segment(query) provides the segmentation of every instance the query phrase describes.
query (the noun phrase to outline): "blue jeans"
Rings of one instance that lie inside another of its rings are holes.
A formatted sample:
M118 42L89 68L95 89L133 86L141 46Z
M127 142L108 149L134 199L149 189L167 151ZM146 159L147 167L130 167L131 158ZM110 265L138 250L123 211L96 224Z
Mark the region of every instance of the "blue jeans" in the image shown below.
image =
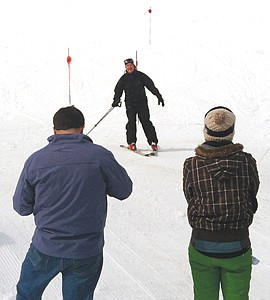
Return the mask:
M58 258L46 255L39 251L31 244L28 252L22 266L20 278L17 287L17 293L16 300L40 300L45 289L49 283L58 273L62 272L62 292L64 300L93 300L94 291L100 276L103 262L103 253L101 253L96 256L85 259L74 259Z

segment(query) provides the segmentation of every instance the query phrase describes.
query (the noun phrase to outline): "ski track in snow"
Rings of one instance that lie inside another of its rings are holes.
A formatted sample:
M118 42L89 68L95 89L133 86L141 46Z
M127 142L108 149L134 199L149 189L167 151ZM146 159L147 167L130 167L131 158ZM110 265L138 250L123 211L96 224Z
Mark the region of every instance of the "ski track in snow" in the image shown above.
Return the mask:
M152 4L152 45L148 44L149 15L143 15L149 5L143 1L93 2L93 9L89 11L89 1L82 0L75 6L72 0L52 2L48 1L41 6L35 0L0 3L0 23L4 29L0 45L3 71L0 75L1 118L0 195L1 204L0 231L0 300L14 300L22 261L29 247L34 229L33 216L21 217L14 212L12 206L12 197L19 174L27 157L33 152L47 144L47 137L52 134L52 115L61 107L68 105L68 77L66 61L67 50L70 46L71 64L71 102L84 112L86 123L85 133L104 115L112 103L113 89L118 79L123 73L123 59L134 56L137 49L139 57L139 68L153 79L164 98L165 108L158 106L156 97L147 92L152 121L158 133L160 149L157 157L142 157L124 151L118 145L125 143L125 130L126 118L124 105L113 110L90 134L94 142L108 148L126 169L134 182L134 190L130 198L121 202L108 197L108 215L105 233L104 266L95 294L95 300L189 300L193 298L192 281L187 252L191 229L188 223L186 212L186 203L182 190L182 168L185 158L194 155L194 148L203 141L203 115L213 106L226 105L236 113L236 132L234 141L242 144L257 160L261 184L258 196L259 207L250 230L253 253L261 262L253 267L250 294L250 300L270 300L270 257L269 184L270 84L269 8L268 1L260 0L256 2L249 0L218 2L213 0L184 2L174 1L169 3L159 0ZM48 285L42 300L61 299L61 274ZM138 123L138 148L150 150L140 124ZM50 23L46 20L50 14Z

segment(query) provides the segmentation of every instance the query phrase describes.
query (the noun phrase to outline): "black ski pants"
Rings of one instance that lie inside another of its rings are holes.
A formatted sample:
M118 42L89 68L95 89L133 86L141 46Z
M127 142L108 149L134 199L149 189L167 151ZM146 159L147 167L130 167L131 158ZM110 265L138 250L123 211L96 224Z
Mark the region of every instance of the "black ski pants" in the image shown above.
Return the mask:
M126 112L128 120L128 122L126 125L126 133L127 143L129 144L138 142L137 141L137 139L136 132L137 134L136 119L137 114L140 122L141 122L147 141L150 146L153 141L157 145L158 141L156 133L155 128L150 120L150 115L148 105L146 104L147 105L142 105L134 107L128 106L126 108Z

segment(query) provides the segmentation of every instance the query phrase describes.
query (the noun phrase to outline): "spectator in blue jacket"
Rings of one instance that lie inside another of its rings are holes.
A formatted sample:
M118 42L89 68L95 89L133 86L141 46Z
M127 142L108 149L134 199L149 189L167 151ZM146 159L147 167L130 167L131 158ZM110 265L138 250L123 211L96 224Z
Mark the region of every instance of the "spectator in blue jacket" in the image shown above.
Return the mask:
M22 266L20 277L17 287L17 300L26 299L40 299L46 287L55 276L61 272L63 280L62 286L63 300L88 300L93 299L94 291L100 276L103 260L104 230L107 212L107 195L122 200L126 199L132 193L132 182L126 171L115 159L111 152L100 146L93 143L89 137L83 134L84 124L84 117L81 111L72 106L59 109L53 117L54 135L48 138L49 144L33 154L27 159L19 179L13 199L14 209L22 216L33 214L36 226L30 247Z

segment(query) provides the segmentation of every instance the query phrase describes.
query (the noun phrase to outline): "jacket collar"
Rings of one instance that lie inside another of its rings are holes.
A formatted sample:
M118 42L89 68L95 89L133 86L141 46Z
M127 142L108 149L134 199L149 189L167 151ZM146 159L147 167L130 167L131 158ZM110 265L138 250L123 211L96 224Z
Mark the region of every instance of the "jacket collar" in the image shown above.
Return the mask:
M235 153L240 152L243 150L243 145L238 143L234 144L230 142L222 145L214 145L211 143L207 142L203 144L198 146L195 150L196 155L209 159L214 158L226 157Z
M137 71L136 67L132 73L127 73L129 72L125 71L125 74L130 75L134 75L138 74L138 69Z
M49 136L47 140L50 142L63 141L76 141L76 140L93 142L90 137L84 134L55 134L57 135L53 135Z

